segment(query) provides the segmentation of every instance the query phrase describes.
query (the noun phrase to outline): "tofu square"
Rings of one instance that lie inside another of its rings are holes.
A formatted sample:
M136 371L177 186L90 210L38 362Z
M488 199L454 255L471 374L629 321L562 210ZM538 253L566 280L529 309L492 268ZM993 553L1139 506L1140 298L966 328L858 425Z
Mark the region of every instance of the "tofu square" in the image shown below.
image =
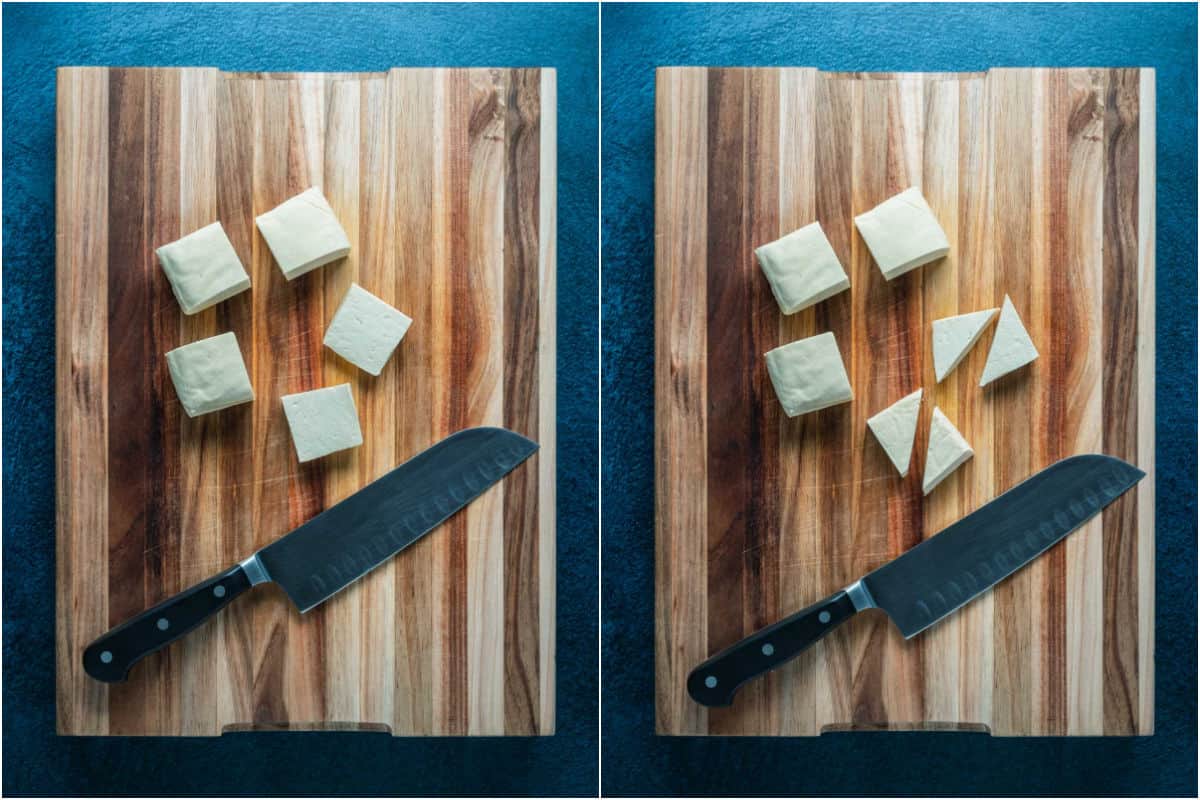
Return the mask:
M282 400L287 420L299 461L306 462L343 450L362 445L363 441L353 397L349 383L283 396Z
M777 240L759 247L754 251L761 267L783 314L791 314L811 306L848 288L851 283L818 221L814 222Z
M945 233L919 189L914 186L886 200L871 210L854 218L857 227L885 278L890 280L912 269L945 256L949 251L950 246Z
M853 393L833 332L827 332L778 347L765 354L768 371L777 396L787 415L793 417L853 400Z
M256 218L256 223L275 259L287 279L291 280L312 270L347 255L351 247L348 237L319 188L312 187Z
M250 288L250 278L220 223L215 222L180 239L157 248L156 254L184 314L192 315Z
M324 338L324 345L352 364L373 375L378 376L412 323L412 319L357 284L353 282L336 311Z
M177 394L188 416L194 417L255 400L255 396L235 334L228 332L182 346L166 353L167 364Z

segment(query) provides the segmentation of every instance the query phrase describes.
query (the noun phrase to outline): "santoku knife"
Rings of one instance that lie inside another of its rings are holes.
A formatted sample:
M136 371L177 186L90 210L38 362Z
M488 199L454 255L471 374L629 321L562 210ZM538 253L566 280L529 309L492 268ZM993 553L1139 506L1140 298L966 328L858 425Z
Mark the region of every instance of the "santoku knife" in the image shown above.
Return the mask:
M693 699L706 706L730 706L737 689L747 681L776 668L796 656L858 612L871 608L883 609L907 640L935 624L1041 555L1138 482L1146 473L1123 461L1105 455L1081 455L1063 459L1027 479L974 512L833 595L755 633L704 661L688 676L687 689Z
M84 668L95 680L120 682L137 661L188 633L254 585L270 581L279 584L302 613L318 605L435 528L488 489L538 449L537 444L513 432L496 428L471 428L449 436L226 571L192 587L116 627L88 646L82 655Z

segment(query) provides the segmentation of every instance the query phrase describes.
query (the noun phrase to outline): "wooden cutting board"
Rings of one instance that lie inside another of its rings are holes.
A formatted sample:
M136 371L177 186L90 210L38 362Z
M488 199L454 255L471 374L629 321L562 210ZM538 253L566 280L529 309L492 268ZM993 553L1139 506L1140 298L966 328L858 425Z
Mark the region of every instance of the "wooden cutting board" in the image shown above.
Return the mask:
M408 734L550 734L554 726L555 80L552 69L421 69L372 74L223 73L215 69L63 68L58 73L57 249L58 500L57 553L57 721L63 734L215 735L236 729L375 729ZM302 617L277 587L262 587L180 642L139 665L127 683L110 687L84 676L81 649L108 627L244 557L448 434L474 425L502 425L538 440L541 451L446 525L327 603ZM194 316L183 316L153 253L154 248L219 219L252 277L252 290ZM349 257L288 283L254 225L254 217L311 185L321 186L354 245ZM237 332L257 396L256 402L191 420L181 411L162 354L176 346L227 330ZM321 346L324 329L352 280L406 312L415 323L380 377L363 374ZM364 446L303 465L297 463L279 396L345 381L354 389Z
M837 74L808 69L669 68L657 75L656 213L657 727L668 734L812 735L836 729L967 729L1002 735L1127 735L1153 732L1154 510L1154 75L1149 69L1001 69L982 74ZM779 671L741 691L731 709L704 710L685 695L685 676L697 663L743 636L850 583L1053 461L1085 451L1110 453L1137 464L1151 476L1048 554L928 633L906 642L880 611L858 618ZM999 306L1010 294L1042 356L1029 367L982 390L977 385L992 337L991 329L944 383L934 384L930 334L932 319ZM910 185L920 185L952 242L950 256L887 283L873 262L851 218ZM814 220L819 220L851 278L851 290L793 316L781 316L752 249ZM781 413L762 356L778 344L833 330L855 389L854 402L790 420ZM920 386L926 390L910 474L900 478L866 428L866 418ZM974 447L975 457L925 499L921 490L929 421L936 403Z

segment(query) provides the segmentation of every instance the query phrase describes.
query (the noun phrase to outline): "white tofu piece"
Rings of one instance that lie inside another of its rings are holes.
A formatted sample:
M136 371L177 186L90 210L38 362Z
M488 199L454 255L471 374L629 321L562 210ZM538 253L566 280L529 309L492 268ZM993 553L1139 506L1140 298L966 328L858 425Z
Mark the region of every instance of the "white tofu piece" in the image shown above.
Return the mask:
M869 211L855 217L855 223L885 278L890 280L910 270L947 255L950 247L946 234L918 188L913 187L893 196Z
M996 330L980 382L981 387L1037 359L1039 354L1007 294L1003 302Z
M765 354L768 371L777 396L788 416L792 417L853 400L853 394L834 334L827 332L778 347Z
M215 222L180 239L157 248L156 254L184 314L192 315L250 288L250 279L237 254L219 222Z
M282 402L299 461L306 462L332 453L362 445L363 441L353 397L349 383L283 396Z
M412 319L355 283L352 283L332 320L324 338L324 345L351 363L370 374L378 376L412 323Z
M991 320L999 309L989 309L935 320L932 324L932 340L936 381L940 383L961 361L976 343Z
M868 419L867 424L901 476L906 476L910 466L911 457L917 426L923 389L918 390L902 398Z
M256 218L256 223L286 278L290 280L321 266L348 255L351 247L348 237L319 188L312 187Z
M755 250L758 261L770 284L773 293L783 313L790 314L811 306L847 289L850 285L849 279L819 223L814 222L772 242L761 246Z
M182 346L166 353L168 368L179 399L189 417L194 417L255 400L255 396L235 334L228 332Z
M965 439L939 408L935 407L933 412L923 482L923 493L927 495L950 474L973 456L973 451Z

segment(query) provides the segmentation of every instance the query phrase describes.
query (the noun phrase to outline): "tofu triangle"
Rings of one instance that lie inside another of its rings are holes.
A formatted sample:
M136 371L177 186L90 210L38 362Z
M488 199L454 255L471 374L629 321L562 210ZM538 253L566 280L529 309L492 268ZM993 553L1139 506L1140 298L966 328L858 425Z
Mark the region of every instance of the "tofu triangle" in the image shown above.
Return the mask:
M981 387L1037 359L1039 354L1009 297L1005 295L997 327L980 382Z
M868 419L867 424L901 476L906 476L909 469L919 414L923 388L902 398Z
M931 424L923 484L923 493L927 495L950 474L973 456L973 450L962 435L939 408L935 407Z
M936 381L940 383L962 360L975 344L998 310L994 308L986 310L968 313L936 320L932 323L933 333L933 350Z

